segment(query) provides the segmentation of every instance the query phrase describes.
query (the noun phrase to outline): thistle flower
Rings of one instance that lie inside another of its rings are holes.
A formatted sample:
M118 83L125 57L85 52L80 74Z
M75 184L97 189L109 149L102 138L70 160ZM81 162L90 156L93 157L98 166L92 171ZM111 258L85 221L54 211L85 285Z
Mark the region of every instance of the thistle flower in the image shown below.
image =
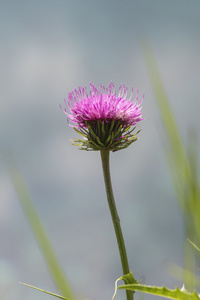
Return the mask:
M111 81L107 88L98 84L96 88L91 82L90 85L90 90L88 95L86 86L84 87L79 87L68 94L68 103L65 99L66 108L62 111L67 115L69 126L73 127L75 131L83 136L84 140L78 139L72 140L72 144L77 146L82 150L106 150L115 151L123 149L127 147L138 139L137 135L140 130L133 134L133 132L138 122L142 120L141 104L143 99L138 101L138 90L135 99L132 103L131 99L133 95L133 87L131 97L127 100L127 94L128 88L124 85L120 85L118 96L116 93L114 85Z

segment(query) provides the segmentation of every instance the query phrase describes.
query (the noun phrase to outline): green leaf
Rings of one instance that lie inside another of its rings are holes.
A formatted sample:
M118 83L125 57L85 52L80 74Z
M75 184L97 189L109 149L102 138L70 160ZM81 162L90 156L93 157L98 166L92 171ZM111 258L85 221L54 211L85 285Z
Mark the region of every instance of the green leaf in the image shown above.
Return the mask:
M188 240L193 246L196 250L200 252L200 248L196 246L193 242L188 239Z
M28 287L32 288L41 292L43 292L47 294L51 295L64 300L69 300L69 299L54 293L47 291L44 290L28 284L20 282L20 284L24 285Z
M132 270L131 272L122 276L115 281L115 290L113 295L112 300L115 298L117 291L118 287L117 286L118 281L122 280L127 284L137 284L139 283L134 277L132 273ZM133 292L134 294L134 291Z
M38 214L33 204L31 197L23 179L18 169L13 161L12 156L8 157L8 153L6 159L8 161L9 161L8 165L10 177L19 199L25 214L27 218L37 241L42 252L55 284L62 295L66 297L71 299L75 299L74 295L63 271L57 259L51 244Z
M122 280L127 284L138 284L139 283L134 277L132 273L132 271L129 273L124 275L117 280Z
M189 278L189 280L194 284L192 285L199 289L200 287L200 277L193 272L187 270L183 268L176 265L171 265L169 268L169 272L171 276L175 278L181 282L184 282L185 278Z
M153 52L149 42L145 40L142 44L143 52L149 76L162 120L164 129L162 137L164 144L164 149L171 174L175 192L182 212L184 223L185 235L196 244L198 244L200 240L200 191L198 167L198 159L197 136L194 130L190 130L188 136L188 147L185 147L175 117L171 108L158 66ZM185 240L184 255L184 268L191 272L195 272L195 258L196 256L200 263L200 257L194 254L193 249L190 248ZM193 288L193 283L189 277L184 279L185 284L191 288ZM185 123L181 125L185 127Z
M118 289L123 289L135 291L139 291L145 293L151 294L162 297L167 298L179 300L198 300L200 299L198 295L195 290L193 293L189 293L186 289L185 291L184 285L183 288L181 290L176 287L174 290L171 290L165 287L160 287L152 286L137 284L127 284L129 285L119 286Z

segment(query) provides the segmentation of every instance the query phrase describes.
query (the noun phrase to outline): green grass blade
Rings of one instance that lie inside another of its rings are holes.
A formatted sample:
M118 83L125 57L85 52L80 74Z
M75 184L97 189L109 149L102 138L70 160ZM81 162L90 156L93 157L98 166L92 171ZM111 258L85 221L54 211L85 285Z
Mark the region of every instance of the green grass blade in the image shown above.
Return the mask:
M186 279L184 278L189 278L190 281L194 283L192 284L197 288L195 289L200 289L200 276L196 275L194 272L192 273L189 271L176 265L173 265L169 267L169 272L172 277L181 282L182 282Z
M179 204L183 215L184 221L185 235L196 244L200 244L200 191L198 171L198 154L196 142L196 138L193 131L189 136L189 151L184 147L178 127L167 97L160 73L152 50L149 43L143 43L143 52L147 68L157 103L163 122L165 133L165 146L164 148L169 166L174 187ZM186 239L184 248L185 254L184 253L185 261L185 267L191 271L195 267L194 255L188 247Z
M69 299L54 293L44 290L28 284L20 282L22 285L29 287L41 292L48 294L52 296L54 296L63 300L69 300Z
M57 259L47 235L37 212L33 204L33 202L27 188L21 175L19 171L15 166L10 169L10 176L15 189L23 209L26 216L37 241L45 259L55 284L62 295L67 298L75 299L70 286L62 269Z
M174 151L172 156L175 163L176 170L180 177L184 176L189 173L189 168L187 158L182 141L178 128L176 121L169 103L165 90L159 70L157 66L157 63L154 56L149 44L145 44L143 48L144 50L144 56L147 68L155 96L157 103L162 119L166 135L167 135L168 146L171 151Z
M188 241L192 244L190 245L194 245L193 246L196 250L200 252L200 248L191 241L188 239Z
M193 235L198 235L198 241L200 241L200 198L197 168L198 161L197 158L197 148L195 145L196 141L194 137L191 141L191 137L195 135L191 133L189 142L190 148L190 152L186 151L181 138L176 121L169 103L157 64L152 51L150 45L146 43L143 48L144 50L144 56L152 85L156 98L157 103L159 108L163 123L167 139L165 146L165 150L171 173L175 189L180 206L184 215L186 227L188 232L189 238L197 242L193 239Z

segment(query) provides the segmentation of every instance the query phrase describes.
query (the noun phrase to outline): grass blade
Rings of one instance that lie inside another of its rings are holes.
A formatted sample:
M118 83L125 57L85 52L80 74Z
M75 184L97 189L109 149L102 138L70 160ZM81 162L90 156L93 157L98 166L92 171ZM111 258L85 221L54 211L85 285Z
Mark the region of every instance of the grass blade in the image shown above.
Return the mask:
M46 261L46 263L49 269L55 284L62 295L67 298L75 299L73 293L64 273L57 259L42 223L36 210L33 204L33 202L23 179L18 169L14 165L10 165L9 171L10 177L19 199L25 214L28 220L42 253Z

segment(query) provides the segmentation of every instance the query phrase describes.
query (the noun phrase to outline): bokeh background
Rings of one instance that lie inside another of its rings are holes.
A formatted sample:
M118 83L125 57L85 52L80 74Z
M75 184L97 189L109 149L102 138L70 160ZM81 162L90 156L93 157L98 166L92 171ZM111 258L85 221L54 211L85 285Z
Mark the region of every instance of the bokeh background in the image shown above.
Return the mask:
M198 0L189 1L139 0L135 1L45 0L0 0L0 6L0 207L0 293L3 299L48 299L52 297L17 284L21 281L55 292L57 292L46 267L45 263L11 183L4 158L7 151L11 152L23 176L61 264L78 296L90 299L111 299L114 289L114 282L122 273L113 229L106 201L99 152L80 151L70 144L69 140L78 136L67 124L66 117L59 108L70 91L79 85L102 83L106 85L112 80L117 89L120 83L126 83L130 92L133 84L136 93L137 87L141 98L144 92L143 113L145 120L140 123L140 140L125 150L111 154L111 167L114 190L131 267L137 280L143 279L148 284L166 285L171 288L182 285L168 272L171 264L183 265L183 222L174 192L163 148L163 128L146 68L141 46L141 40L148 38L154 52L172 108L185 143L190 128L195 128L198 134L200 127L199 117L200 51L200 4ZM124 291L119 291L118 299L123 296ZM144 299L156 299L147 295ZM139 294L134 298L139 299Z

